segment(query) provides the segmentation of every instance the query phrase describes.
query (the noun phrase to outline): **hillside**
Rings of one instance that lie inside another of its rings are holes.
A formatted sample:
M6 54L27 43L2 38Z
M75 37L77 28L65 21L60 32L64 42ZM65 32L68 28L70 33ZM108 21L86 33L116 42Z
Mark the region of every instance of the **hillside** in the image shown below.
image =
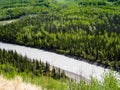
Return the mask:
M119 72L120 70L120 0L0 0L0 42L4 42L26 46L36 48L57 53L81 60L85 60L90 63L102 66L106 68L110 68ZM69 88L78 88L74 82L72 86L70 85L68 88L68 78L62 73L55 72L54 69L51 73L48 63L38 62L33 60L33 62L29 62L28 57L23 57L11 51L0 50L0 64L1 74L7 76L6 72L8 71L12 77L18 75L22 73L21 77L23 78L29 73L29 77L32 83L37 82L37 84L48 89L52 89L61 88L60 83L64 87L61 89L65 90ZM99 90L105 86L100 83L100 82L92 80L94 84L93 88L97 88L97 90ZM116 82L114 84L108 81L105 85L110 84L104 90L109 90L110 87L119 89ZM49 72L49 80L50 84L46 84L45 77ZM84 86L84 90L86 90L93 86L85 83ZM43 78L40 77L40 80L44 80L44 83L38 82L35 79L42 75L43 75ZM111 76L111 81L114 81L114 77ZM57 82L57 86L53 84ZM17 73L12 73L15 71ZM63 81L61 83L61 78ZM99 89L97 86L100 86ZM32 78L34 78L33 80L32 82ZM20 65L19 60L21 63ZM7 68L10 67L10 69ZM108 80L108 76L107 79Z
M43 4L41 5L37 5L36 6L37 2L32 3L31 5L16 7L8 8L4 8L0 9L0 11L2 11L1 15L0 20L5 20L18 18L23 16L27 16L23 18L18 22L15 22L8 25L0 26L0 41L11 43L13 43L44 49L67 55L74 56L78 58L83 58L88 59L89 62L96 62L105 66L106 67L111 67L115 69L116 70L120 70L120 56L119 58L120 50L120 39L119 41L120 35L120 6L118 5L114 5L114 2L106 2L109 3L104 5L92 4L94 5L88 4L80 4L79 1L59 1L50 0L49 2L45 1L40 1L38 2ZM36 15L35 17L33 16Z

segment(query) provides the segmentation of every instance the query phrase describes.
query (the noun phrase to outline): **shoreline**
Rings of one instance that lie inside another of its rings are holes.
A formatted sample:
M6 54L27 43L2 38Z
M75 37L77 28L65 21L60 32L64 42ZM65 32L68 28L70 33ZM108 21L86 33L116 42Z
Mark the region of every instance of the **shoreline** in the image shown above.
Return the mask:
M67 76L73 79L77 79L76 80L80 79L80 77L81 77L86 80L88 81L90 80L90 76L92 76L97 79L101 81L102 80L102 76L104 72L109 72L110 70L111 69L106 69L103 67L94 65L84 61L85 60L80 60L82 61L72 58L62 55L56 53L43 50L34 48L28 47L12 44L0 42L0 49L11 50L15 51L19 54L23 56L27 56L28 58L38 60L38 61L41 60L43 62L47 62L52 66L57 67L55 68L59 68L64 71L66 71L64 72L68 75ZM117 72L115 71L114 71L115 73Z

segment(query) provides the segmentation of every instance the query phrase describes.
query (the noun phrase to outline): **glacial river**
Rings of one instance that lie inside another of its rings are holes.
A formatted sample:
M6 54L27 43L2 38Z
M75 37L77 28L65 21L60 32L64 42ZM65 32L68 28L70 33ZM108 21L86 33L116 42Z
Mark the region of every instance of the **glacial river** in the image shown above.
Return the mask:
M106 69L100 66L98 66L85 62L82 60L82 61L62 55L54 53L55 52L50 52L38 49L28 47L12 44L4 43L0 42L0 47L1 49L10 50L16 51L17 53L22 55L23 56L27 55L26 56L31 59L35 59L40 60L44 62L48 62L51 66L54 66L61 69L62 70L64 70L67 76L71 78L76 80L80 80L80 78L83 78L87 80L88 81L90 80L90 76L92 76L101 81L103 77L102 77L105 71L106 72L111 71L108 69ZM114 71L114 75L120 80L120 76Z

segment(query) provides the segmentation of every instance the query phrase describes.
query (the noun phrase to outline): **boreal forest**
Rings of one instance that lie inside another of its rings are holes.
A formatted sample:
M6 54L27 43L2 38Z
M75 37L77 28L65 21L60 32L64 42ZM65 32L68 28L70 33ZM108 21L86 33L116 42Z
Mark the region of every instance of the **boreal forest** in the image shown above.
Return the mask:
M60 54L79 59L86 59L86 61L93 64L95 63L106 68L110 68L116 71L120 71L120 0L0 0L0 42L22 45L23 46L31 47L48 51L51 51ZM25 61L29 58L23 57L11 51L0 50L0 64L3 64L1 68L6 66L2 63L8 63L8 66L15 67L19 73L25 71L33 74L38 76L42 74L42 75L46 75L47 71L53 79L66 77L65 78L69 79L64 75L64 72L60 73L56 72L54 68L52 72L49 69L50 64L36 61ZM10 70L6 67L5 69L7 73ZM84 89L72 89L75 90L82 90ZM10 23L6 23L7 21L11 21ZM21 64L16 64L21 61ZM103 90L109 90L108 88ZM10 20L14 20L13 22ZM84 87L90 87L89 86ZM99 89L94 89L97 90Z
M12 24L1 25L0 28L0 41L28 46L55 51L56 52L72 56L80 57L88 59L91 62L96 62L100 64L102 64L106 66L110 66L118 70L120 70L120 20L120 6L119 8L120 1L118 0L83 0L85 1L79 0L71 0L71 2L67 0L61 0L63 1L55 0L23 0L19 1L19 0L14 1L10 0L10 2L2 0L0 2L5 4L1 4L0 15L0 20L5 20L14 19L22 17L18 22L10 23Z

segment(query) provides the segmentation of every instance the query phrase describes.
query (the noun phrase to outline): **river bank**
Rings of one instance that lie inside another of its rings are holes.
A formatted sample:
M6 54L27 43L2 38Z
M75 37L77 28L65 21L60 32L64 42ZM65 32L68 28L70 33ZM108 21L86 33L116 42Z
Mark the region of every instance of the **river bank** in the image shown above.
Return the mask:
M90 80L90 76L91 76L99 80L102 80L102 76L105 72L109 72L110 70L99 66L93 65L83 61L84 60L80 61L76 60L77 59L69 58L69 57L54 53L55 52L50 52L38 49L22 46L11 44L4 43L0 42L0 47L1 49L10 50L16 51L17 53L23 55L21 56L26 56L31 59L35 59L40 60L44 62L48 62L50 65L61 69L62 70L66 71L67 76L76 80L80 79L80 77L82 77L89 81ZM118 77L118 73L117 73L114 75Z

